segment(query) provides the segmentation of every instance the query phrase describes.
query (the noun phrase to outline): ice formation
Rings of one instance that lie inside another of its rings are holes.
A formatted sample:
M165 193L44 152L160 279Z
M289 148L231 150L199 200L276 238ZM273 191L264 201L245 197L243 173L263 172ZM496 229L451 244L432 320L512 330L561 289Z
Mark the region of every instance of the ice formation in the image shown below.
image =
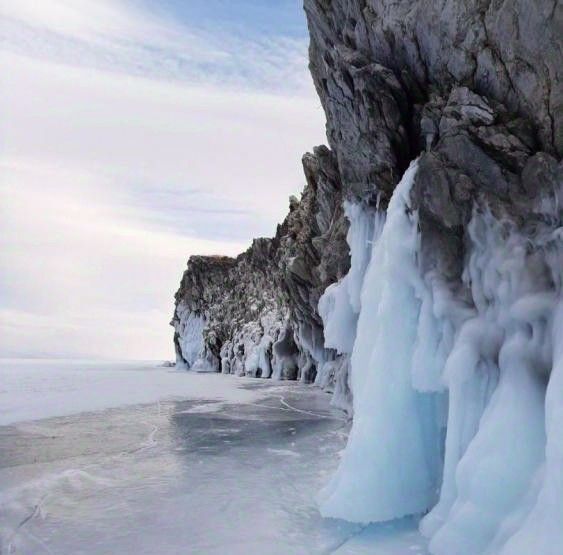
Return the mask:
M417 331L419 302L417 298L414 267L417 242L417 222L407 211L409 194L416 168L414 162L397 187L387 211L387 218L379 237L375 240L361 293L361 307L357 333L351 360L354 407L354 421L347 448L337 474L321 495L322 515L364 522L387 520L422 511L434 502L440 471L439 459L440 433L438 414L440 399L437 394L417 392L411 385L411 366Z
M370 260L371 246L380 234L385 218L383 210L375 212L358 204L344 202L344 211L350 225L346 238L351 252L351 261L350 270L342 280L329 286L319 300L318 312L323 322L324 347L335 351L336 355L328 359L316 360L319 369L315 383L333 392L332 405L351 413L350 358L354 344L361 305L360 297L363 280Z
M360 300L361 288L370 257L371 245L380 232L381 226L380 220L385 217L383 213L377 212L374 220L373 214L359 205L346 202L344 206L346 216L350 223L347 240L351 253L351 266L348 274L339 282L331 285L327 288L319 301L319 314L323 320L324 338L324 346L334 349L340 354L351 354L356 334L356 327L361 305Z
M177 309L178 318L175 324L175 330L177 335L176 354L176 366L179 368L192 369L195 363L201 361L204 356L203 331L205 325L205 321L203 317L193 312L183 302Z
M563 246L561 228L557 228L557 198L543 199L544 222L525 235L514 224L494 218L486 206L475 208L467 233L468 253L463 272L463 292L455 291L433 270L422 275L419 264L420 234L408 196L417 167L413 162L394 191L381 234L375 234L371 258L363 280L356 338L350 339L351 312L342 299L349 277L327 291L320 305L331 346L348 351L352 341L351 378L354 403L354 424L338 471L320 495L321 512L326 516L362 522L384 521L431 510L421 521L421 530L430 540L430 552L435 555L520 555L561 553L562 537L563 452L562 345L563 340L561 287ZM352 268L358 246L351 242ZM341 329L330 317L340 317Z

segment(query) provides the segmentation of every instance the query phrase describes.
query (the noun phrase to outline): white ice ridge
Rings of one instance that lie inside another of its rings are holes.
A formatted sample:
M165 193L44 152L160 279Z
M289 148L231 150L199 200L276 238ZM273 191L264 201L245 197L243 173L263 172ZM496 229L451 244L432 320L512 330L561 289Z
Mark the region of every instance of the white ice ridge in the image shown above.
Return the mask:
M557 555L563 547L563 323L561 291L563 268L562 230L551 224L540 224L526 236L507 223L497 221L485 208L475 211L467 233L467 257L462 278L464 294L454 293L435 271L421 277L417 261L421 251L417 214L409 205L409 193L416 171L416 161L406 172L390 200L383 231L375 236L370 262L363 280L356 336L351 339L349 330L353 328L350 308L343 309L348 276L324 295L320 307L331 346L348 353L352 342L351 379L354 398L354 423L339 469L319 498L322 515L362 522L384 521L431 510L421 523L421 531L430 538L430 552L435 555ZM345 314L341 328L331 318ZM358 248L351 242L353 262Z

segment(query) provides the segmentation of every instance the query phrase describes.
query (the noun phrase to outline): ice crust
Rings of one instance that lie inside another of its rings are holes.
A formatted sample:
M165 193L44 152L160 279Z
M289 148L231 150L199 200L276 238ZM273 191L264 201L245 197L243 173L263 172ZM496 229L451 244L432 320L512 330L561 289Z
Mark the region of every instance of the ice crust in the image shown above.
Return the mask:
M563 544L563 381L562 234L550 220L525 234L510 224L496 219L485 206L475 210L467 234L467 254L462 278L463 294L451 287L434 269L422 275L419 266L421 248L417 214L409 204L409 193L416 171L416 162L410 166L393 194L386 215L372 215L373 242L369 264L363 276L359 305L353 305L349 291L352 273L326 291L318 307L325 325L327 344L342 353L351 353L351 380L354 408L354 424L338 470L319 497L322 515L365 523L390 520L407 515L428 513L421 521L421 531L430 539L429 550L434 555L499 555L560 554ZM350 240L352 264L364 258L365 242ZM548 199L543 199L541 209L554 214ZM350 235L358 237L352 217ZM359 210L347 206L347 215Z

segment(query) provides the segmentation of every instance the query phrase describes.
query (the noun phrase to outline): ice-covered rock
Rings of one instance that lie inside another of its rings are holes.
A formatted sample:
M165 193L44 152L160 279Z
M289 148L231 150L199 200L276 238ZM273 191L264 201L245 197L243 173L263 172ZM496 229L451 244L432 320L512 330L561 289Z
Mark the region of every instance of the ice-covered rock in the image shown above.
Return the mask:
M562 9L552 0L501 2L411 0L304 0L310 34L310 69L327 118L328 144L303 158L307 182L301 201L292 198L289 214L272 240L261 239L237 259L192 258L178 294L174 322L179 361L206 360L206 366L237 374L311 381L333 392L333 403L354 415L353 428L338 471L320 496L323 514L364 522L388 520L410 514L425 515L420 525L433 555L558 555L563 547L563 400L562 396L563 162L561 67Z
M412 209L409 192L415 180L416 164L412 164L393 193L381 233L375 235L370 263L363 281L359 318L351 359L354 423L339 469L319 498L323 515L361 522L385 521L431 510L422 520L421 529L430 539L430 552L437 555L526 554L541 533L534 526L552 535L550 541L542 540L545 553L557 553L561 546L561 535L554 523L563 508L550 492L560 490L562 471L554 469L559 459L561 398L554 390L560 359L563 253L561 220L553 217L558 208L558 195L549 194L530 206L530 211L543 210L543 221L524 229L507 219L501 221L485 206L476 206L466 231L467 255L459 283L446 282L433 269L424 274L420 256L421 235L418 212ZM347 278L328 290L320 305L330 330L330 318L347 313L338 308ZM349 345L348 326L339 330L339 339ZM546 476L546 457L551 454L551 474Z
M349 269L349 254L346 242L348 222L344 215L342 190L334 157L326 147L319 147L302 158L307 184L300 199L290 198L290 212L272 239L255 239L248 250L236 258L191 256L176 297L176 306L172 322L174 328L178 365L198 370L211 370L243 376L314 381L319 369L334 357L332 350L325 349L322 322L317 310L319 299L327 286L342 277ZM328 389L336 387L337 377L323 378Z
M176 364L177 368L182 368L191 369L196 361L204 356L203 330L205 326L205 321L203 317L192 310L183 302L178 304L176 311L176 317L173 323L175 330Z

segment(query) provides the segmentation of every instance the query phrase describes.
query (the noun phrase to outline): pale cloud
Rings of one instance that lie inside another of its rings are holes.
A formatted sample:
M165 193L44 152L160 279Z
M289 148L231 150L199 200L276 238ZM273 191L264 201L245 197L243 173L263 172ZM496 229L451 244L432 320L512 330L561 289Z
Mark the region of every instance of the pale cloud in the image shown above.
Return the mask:
M246 246L242 243L203 240L151 228L131 210L125 211L112 199L110 181L100 188L104 176L83 174L63 168L41 166L35 161L29 166L20 162L2 164L0 244L1 287L4 307L0 310L0 347L4 355L12 356L26 354L153 358L169 357L171 350L169 324L173 294L189 253L235 255Z
M223 58L226 54L198 37L196 33L178 25L173 21L160 19L147 12L136 9L132 5L116 0L48 0L40 2L33 0L4 0L0 5L0 15L3 19L3 31L10 40L10 48L27 47L34 53L35 44L17 44L25 38L35 37L38 42L48 36L52 42L57 38L77 41L92 48L113 49L115 58L123 53L118 47L128 45L149 45L156 49L179 53L188 58L212 61ZM25 35L25 31L35 33Z
M300 164L301 154L323 140L322 113L298 62L302 54L295 43L286 49L289 62L284 65L283 37L271 42L276 45L264 54L254 41L234 53L231 47L238 39L226 36L211 40L118 2L53 0L42 3L25 0L2 2L4 51L0 56L1 216L0 227L0 355L98 356L120 358L162 358L171 356L171 329L167 326L172 310L172 298L189 254L236 254L245 248L252 236L272 234L287 209L287 196L300 190L304 181ZM181 59L194 69L176 80L174 71L154 71L159 62ZM245 70L235 70L242 60L251 61L257 61L243 87ZM277 68L281 68L278 78L296 86L273 91ZM148 36L157 47L151 55L143 54ZM217 77L228 66L226 73L224 86L217 86ZM69 56L78 43L84 50L70 60ZM135 59L143 60L142 71L134 71ZM216 68L206 75L204 65Z
M312 86L308 74L306 56L307 44L304 39L283 36L243 37L226 32L221 29L205 30L195 25L188 27L155 13L137 9L127 3L116 0L50 0L43 2L28 0L4 0L0 5L0 40L5 50L39 59L157 78L201 84L212 84L222 89L229 88L252 90L257 88L293 96L312 96Z
M300 191L304 181L300 160L302 153L321 140L322 118L316 99L278 96L265 93L225 91L210 86L200 87L37 61L11 54L0 56L3 73L0 96L3 155L12 159L24 158L111 177L113 194L125 204L139 202L138 192L176 192L179 202L199 203L199 208L209 208L247 212L254 232L269 233L272 223L285 214L288 193ZM97 187L104 189L109 181L102 179ZM45 186L60 187L56 182Z

